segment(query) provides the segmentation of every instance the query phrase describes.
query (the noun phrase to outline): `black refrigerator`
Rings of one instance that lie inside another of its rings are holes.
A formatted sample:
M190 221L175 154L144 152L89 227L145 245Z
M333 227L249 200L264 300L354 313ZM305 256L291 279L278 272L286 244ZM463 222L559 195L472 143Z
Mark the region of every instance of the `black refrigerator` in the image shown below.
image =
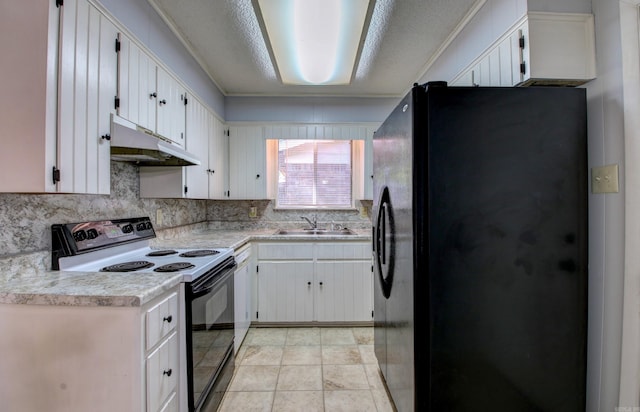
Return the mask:
M586 98L584 88L494 88L448 87L443 81L414 86L373 135L374 190L373 243L375 287L374 306L375 353L389 393L399 411L518 411L585 411L586 378L587 276L587 178Z

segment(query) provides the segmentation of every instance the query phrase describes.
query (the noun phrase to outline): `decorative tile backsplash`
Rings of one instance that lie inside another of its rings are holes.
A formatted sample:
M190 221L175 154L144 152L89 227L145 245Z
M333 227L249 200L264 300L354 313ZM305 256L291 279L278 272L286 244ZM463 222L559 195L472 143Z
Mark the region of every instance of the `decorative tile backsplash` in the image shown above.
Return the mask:
M0 243L3 247L0 251L0 258L20 254L51 250L50 228L51 224L127 217L150 216L156 228L177 226L206 221L207 200L161 199L140 199L137 167L133 164L118 162L111 162L111 195L34 194L0 193ZM163 225L155 225L156 209L163 208Z
M230 200L210 202L207 207L207 216L210 228L232 229L237 228L255 229L271 227L286 228L303 228L308 227L308 223L302 219L302 215L312 219L314 214L317 218L318 228L329 228L332 222L341 226L356 229L368 228L371 224L370 217L371 201L357 201L357 209L353 210L297 210L275 209L273 201L267 200ZM250 217L251 207L256 207L256 217Z
M299 217L317 214L318 227L326 227L333 221L344 226L356 229L370 227L370 218L363 216L371 213L371 201L358 202L358 210L338 211L275 210L270 200L255 201L166 199L139 199L138 169L133 163L111 162L111 195L33 194L0 193L0 258L50 250L50 228L51 224L128 217L149 216L157 229L174 228L168 232L181 233L185 231L205 227L208 220L208 228L239 229L264 228L268 227L303 228L307 223ZM156 219L158 209L162 209L162 223L158 225ZM250 207L256 207L257 217L249 217Z

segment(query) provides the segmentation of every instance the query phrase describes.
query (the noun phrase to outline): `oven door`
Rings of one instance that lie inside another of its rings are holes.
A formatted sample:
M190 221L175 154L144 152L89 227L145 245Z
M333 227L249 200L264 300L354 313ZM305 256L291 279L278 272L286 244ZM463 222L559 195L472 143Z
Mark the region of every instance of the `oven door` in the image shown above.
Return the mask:
M233 276L236 265L233 256L223 263L185 286L186 293L187 351L187 374L189 393L189 411L194 412L216 411L233 373L234 315L234 281Z

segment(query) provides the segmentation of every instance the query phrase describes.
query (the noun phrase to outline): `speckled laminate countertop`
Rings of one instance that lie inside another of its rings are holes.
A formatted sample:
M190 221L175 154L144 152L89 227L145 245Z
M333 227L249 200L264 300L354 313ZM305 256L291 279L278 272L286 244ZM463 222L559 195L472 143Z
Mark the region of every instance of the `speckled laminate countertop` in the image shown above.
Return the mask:
M38 269L43 263L49 260L46 253L41 252L36 254L5 260L0 278L0 304L24 304L74 306L141 306L178 285L182 280L180 273L116 273L55 271ZM179 235L174 237L166 236L152 240L151 246L155 248L201 248L230 247L236 249L251 241L327 241L346 240L357 241L370 240L370 232L366 230L359 231L354 235L275 235L276 229L263 229L259 230L204 230L190 233L189 236ZM37 260L39 265L32 262Z

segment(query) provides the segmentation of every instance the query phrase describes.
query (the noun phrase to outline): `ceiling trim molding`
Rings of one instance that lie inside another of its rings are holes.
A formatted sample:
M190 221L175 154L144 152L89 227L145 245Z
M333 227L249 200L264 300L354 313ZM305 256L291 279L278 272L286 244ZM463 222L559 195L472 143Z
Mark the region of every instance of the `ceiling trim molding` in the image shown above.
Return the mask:
M184 37L175 24L162 10L156 3L154 0L147 0L148 2L181 43L198 64L201 67L208 77L225 98L228 94L227 91L217 82L211 72L212 71L192 46Z
M429 59L420 71L416 81L424 77L428 71L437 60L445 51L449 46L466 27L485 4L487 0L477 0L472 7L454 29L436 51ZM406 94L412 88L408 88L405 93Z

